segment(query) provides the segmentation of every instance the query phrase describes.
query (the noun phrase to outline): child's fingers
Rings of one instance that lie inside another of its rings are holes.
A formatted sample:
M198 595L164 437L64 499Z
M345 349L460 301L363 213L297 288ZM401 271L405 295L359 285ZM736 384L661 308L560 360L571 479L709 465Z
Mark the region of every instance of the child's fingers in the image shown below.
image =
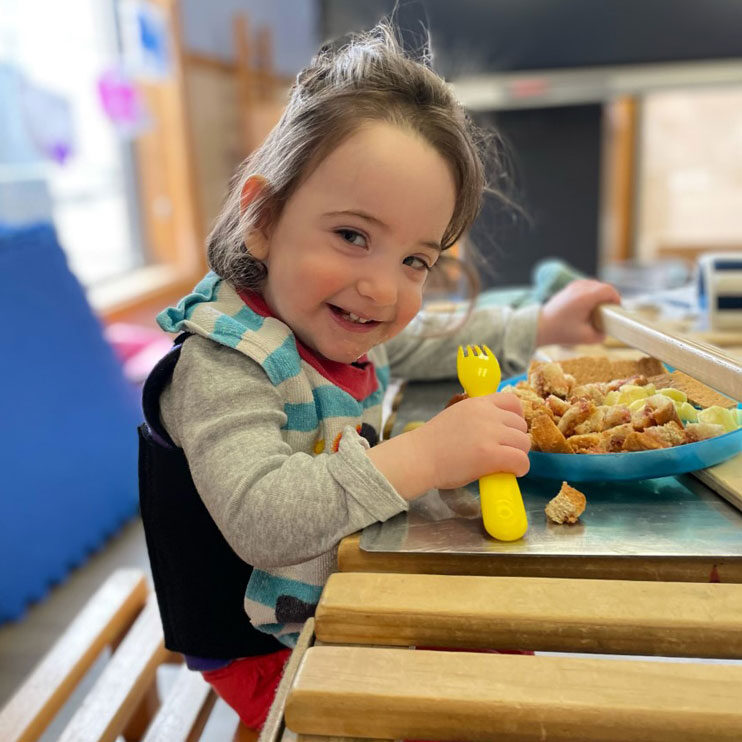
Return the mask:
M501 409L498 416L498 419L501 424L522 433L527 433L527 423L521 413L514 412L510 410L505 410Z
M489 398L493 404L501 409L510 411L522 416L522 404L519 398L513 392L502 392L489 395Z
M620 295L616 289L612 285L589 279L581 289L580 293L585 303L593 306L604 303L620 303L621 299Z
M497 462L497 470L500 471L513 473L517 477L523 476L529 471L530 463L527 453L520 449L502 445L498 451Z
M512 428L507 427L503 427L501 436L499 442L502 445L512 447L527 453L531 447L531 442L530 435L526 432Z

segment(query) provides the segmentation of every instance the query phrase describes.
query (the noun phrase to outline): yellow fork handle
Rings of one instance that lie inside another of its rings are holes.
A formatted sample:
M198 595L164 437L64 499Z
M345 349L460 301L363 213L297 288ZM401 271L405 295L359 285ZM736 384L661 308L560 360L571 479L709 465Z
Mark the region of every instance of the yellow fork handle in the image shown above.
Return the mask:
M506 541L514 541L520 539L526 532L528 524L522 497L516 477L511 473L494 473L479 479L480 502L484 527L488 534L497 540Z

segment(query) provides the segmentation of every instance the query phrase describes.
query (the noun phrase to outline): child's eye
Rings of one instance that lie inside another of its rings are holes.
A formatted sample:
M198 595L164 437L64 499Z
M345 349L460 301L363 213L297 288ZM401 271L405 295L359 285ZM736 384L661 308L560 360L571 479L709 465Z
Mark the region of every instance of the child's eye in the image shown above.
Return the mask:
M355 230L349 229L342 229L335 231L342 239L351 244L362 247L366 246L366 238L360 233Z
M423 270L428 272L433 268L426 261L419 257L415 256L409 256L403 261L405 265L409 265L417 270Z

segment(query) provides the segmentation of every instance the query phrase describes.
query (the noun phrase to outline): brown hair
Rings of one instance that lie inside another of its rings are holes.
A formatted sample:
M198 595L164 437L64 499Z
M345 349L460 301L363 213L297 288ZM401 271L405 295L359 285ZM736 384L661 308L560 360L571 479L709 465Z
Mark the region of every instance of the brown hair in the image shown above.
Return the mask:
M472 224L478 212L485 185L482 157L483 139L443 79L430 69L427 58L417 61L403 51L390 25L383 21L368 32L353 37L341 47L326 45L297 77L287 106L280 120L258 149L244 161L235 177L224 207L208 237L208 258L211 269L238 288L259 288L266 274L265 266L249 254L245 246L245 236L253 229L274 223L290 196L323 158L363 124L374 120L398 125L423 137L449 164L456 184L456 202L453 215L442 239L444 249L454 244ZM241 193L247 178L260 174L268 183L244 209L241 203Z

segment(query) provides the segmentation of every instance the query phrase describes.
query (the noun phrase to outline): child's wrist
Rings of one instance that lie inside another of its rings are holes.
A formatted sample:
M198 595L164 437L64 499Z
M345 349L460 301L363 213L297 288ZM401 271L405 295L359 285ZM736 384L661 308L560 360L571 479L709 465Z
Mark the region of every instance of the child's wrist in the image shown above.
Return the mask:
M384 475L403 499L412 500L431 489L434 485L435 473L430 461L431 457L425 453L423 428L419 428L399 435L368 450L367 454L376 468Z
M545 315L544 309L542 306L538 316L536 338L536 347L552 344L551 337L551 332L547 317Z

